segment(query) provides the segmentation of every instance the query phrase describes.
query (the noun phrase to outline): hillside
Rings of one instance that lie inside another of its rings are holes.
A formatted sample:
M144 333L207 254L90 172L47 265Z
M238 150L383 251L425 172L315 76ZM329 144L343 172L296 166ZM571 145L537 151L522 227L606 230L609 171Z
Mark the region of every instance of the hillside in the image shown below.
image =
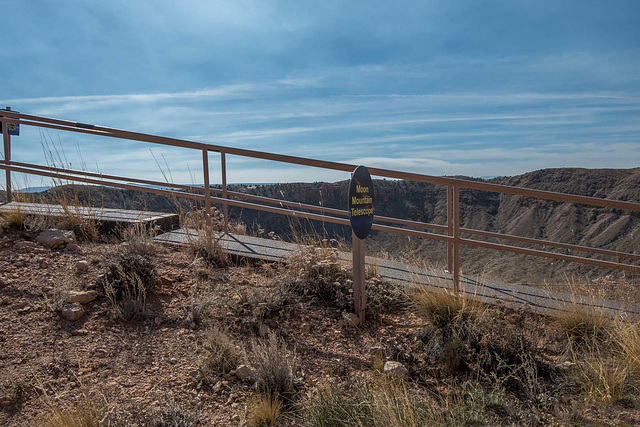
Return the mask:
M628 252L640 252L640 214L607 209L464 189L461 192L461 223L464 227ZM634 201L640 201L640 169L566 169L546 169L511 177L502 177L480 181L595 197ZM464 247L462 251L462 266L464 271L510 280L540 281L574 274L603 276L612 272L566 263ZM446 196L442 186L404 181L375 180L375 207L377 215L441 224L446 224ZM193 205L189 201L131 191L94 187L89 189L75 186L64 189L68 197L78 197L81 203L90 202L93 206L119 207L160 211L191 210ZM294 183L253 186L232 186L233 190L309 204L346 209L347 181L332 183ZM250 232L257 233L260 229L273 232L289 241L296 234L314 233L350 242L350 230L346 227L315 222L293 223L289 217L257 211L231 207L230 212L231 219L245 223ZM368 242L368 252L387 256L443 265L447 256L443 244L433 241L373 232ZM51 190L33 196L40 201L55 200L60 190Z

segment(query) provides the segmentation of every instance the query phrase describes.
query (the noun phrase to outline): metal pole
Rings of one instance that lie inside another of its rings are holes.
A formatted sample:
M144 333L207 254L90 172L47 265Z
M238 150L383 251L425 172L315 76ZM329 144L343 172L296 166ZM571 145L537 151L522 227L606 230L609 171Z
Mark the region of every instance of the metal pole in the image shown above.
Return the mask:
M365 250L365 244L364 240L359 238L352 231L352 245L353 267L353 280L354 302L355 312L361 325L365 320L366 296L365 277L366 279Z
M210 234L212 230L211 221L211 210L210 187L209 171L208 154L208 150L204 149L202 150L203 160L203 167L204 191L205 201L206 223L206 227L207 239L211 238Z
M10 138L8 127L6 121L1 123L3 133L4 149L4 154L5 160L8 164L11 160L11 136ZM5 171L6 175L6 198L8 203L12 202L11 179L11 170L9 166ZM12 107L6 107L6 111L10 111Z
M222 185L222 197L226 200L228 197L227 189L226 168L226 161L225 152L221 152L221 163ZM225 200L223 204L224 228L225 234L229 235L228 218L228 205Z
M455 294L458 295L460 288L459 272L460 268L460 234L459 217L460 219L459 210L459 189L457 185L453 185L453 235L454 239L453 244L453 281Z
M452 186L446 186L447 212L447 234L452 237L453 234L453 217ZM447 270L449 273L453 273L453 249L454 245L453 242L447 242Z

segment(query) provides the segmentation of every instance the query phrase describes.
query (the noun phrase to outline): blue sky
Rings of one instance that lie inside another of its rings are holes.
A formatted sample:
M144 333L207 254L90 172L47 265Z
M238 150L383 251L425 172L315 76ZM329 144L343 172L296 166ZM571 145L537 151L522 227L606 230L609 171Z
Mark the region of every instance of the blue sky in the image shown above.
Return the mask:
M640 165L640 1L625 1L375 1L180 1L20 1L7 2L3 19L2 78L0 104L24 112L218 144L437 175L510 176L547 167L626 168ZM23 127L21 136L13 139L13 159L44 163L43 140L52 140L64 150L64 163L108 173L163 180L163 173L175 182L201 182L201 155L189 151L67 133L43 133ZM230 157L229 182L273 182L347 179L347 174ZM211 154L212 180L217 180L218 158ZM28 185L40 185L40 179L30 178Z

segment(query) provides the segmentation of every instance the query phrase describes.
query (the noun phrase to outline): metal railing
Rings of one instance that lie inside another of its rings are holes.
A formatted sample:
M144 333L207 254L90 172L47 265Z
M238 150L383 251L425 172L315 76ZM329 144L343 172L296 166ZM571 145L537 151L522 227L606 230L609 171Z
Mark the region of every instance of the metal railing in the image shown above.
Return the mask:
M211 203L219 203L223 206L225 230L228 234L228 206L252 209L311 220L315 220L350 226L347 211L232 191L227 188L226 169L226 155L232 155L352 173L356 165L208 144L129 131L95 125L0 110L0 122L5 130L8 123L158 144L202 151L204 187L184 185L12 161L11 156L11 139L7 132L3 131L5 159L0 162L0 168L6 171L7 200L11 202L11 173L15 172L59 179L194 199L204 202L206 211L211 213ZM447 243L448 270L452 273L454 288L458 292L460 280L460 249L462 245L548 258L638 273L640 265L620 262L620 259L640 260L640 254L629 253L473 229L460 226L460 189L466 189L501 193L561 202L574 203L636 212L640 212L640 203L590 197L446 177L441 177L376 168L368 168L372 176L443 185L446 189L447 201L447 224L443 225L381 216L375 216L375 222L372 228L379 231L437 240ZM615 258L613 261L487 241L463 236L469 235L505 241L529 244ZM209 164L209 152L220 153L222 188L210 187Z

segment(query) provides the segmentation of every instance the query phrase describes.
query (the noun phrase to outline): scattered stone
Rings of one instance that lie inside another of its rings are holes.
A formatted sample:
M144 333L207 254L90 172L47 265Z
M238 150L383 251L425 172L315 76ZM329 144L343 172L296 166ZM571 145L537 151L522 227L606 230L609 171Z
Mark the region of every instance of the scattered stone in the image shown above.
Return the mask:
M7 286L6 281L5 283L4 279L0 278L0 289L1 289Z
M92 301L96 298L97 294L93 289L88 291L70 291L66 301L69 303L75 303L86 304Z
M71 242L66 245L66 250L70 252L77 252L81 249L80 248L78 244L74 242Z
M75 336L84 336L88 335L88 331L85 329L79 329L72 331L72 335Z
M394 378L403 379L408 377L409 373L406 367L402 363L395 361L387 361L384 366L384 373Z
M258 332L261 337L265 337L269 335L270 331L270 330L269 326L263 323L260 323L258 328Z
M0 218L0 228L4 230L6 230L10 229L11 225L10 223L2 218Z
M169 363L173 365L177 364L178 360L175 358L170 358L169 361Z
M159 317L155 317L154 319L154 323L156 326L160 326L162 322L162 319Z
M144 359L144 363L147 364L151 364L153 363L154 359L152 355L146 355Z
M84 272L88 271L90 265L88 261L84 260L79 260L75 265L76 270L79 272Z
M62 249L70 243L75 241L75 236L73 231L53 229L48 229L43 231L36 237L36 241L48 248L53 249Z
M26 314L30 312L32 309L32 307L28 305L26 305L26 306L17 310L17 313L23 315L21 314Z
M235 375L238 379L242 381L250 379L254 376L252 369L245 365L240 365L235 371Z
M345 317L345 319L347 323L347 325L351 327L355 327L359 325L360 321L358 317L353 313L348 313Z
M62 310L62 316L68 320L73 321L77 321L83 316L85 312L81 305L77 303L72 303L74 304L69 304L65 306Z
M19 250L32 250L38 248L38 246L36 243L29 241L19 241L14 244L14 249Z
M301 327L301 330L303 334L309 334L311 331L311 325L307 323L303 323Z

